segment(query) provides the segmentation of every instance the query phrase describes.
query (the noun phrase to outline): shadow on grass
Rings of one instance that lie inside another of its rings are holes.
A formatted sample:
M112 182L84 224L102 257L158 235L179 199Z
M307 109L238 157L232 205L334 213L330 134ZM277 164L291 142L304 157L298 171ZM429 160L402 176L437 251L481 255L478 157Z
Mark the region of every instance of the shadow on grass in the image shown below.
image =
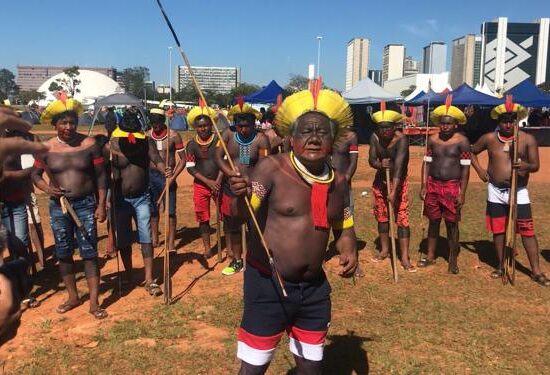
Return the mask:
M216 266L219 263L215 263L212 267L207 269L201 274L194 278L184 290L173 297L170 303L170 304L174 304L178 302L181 299L188 293L189 293L199 280L201 279L213 270L214 270Z
M369 373L368 353L363 347L363 343L373 341L373 338L357 336L353 330L344 335L331 335L327 337L330 342L324 349L323 373L328 374L334 374L349 375L353 374L362 375Z
M478 240L480 241L466 242L460 242L461 247L473 253L477 253L479 261L493 268L498 268L499 263L497 258L495 249L492 241L486 240ZM526 267L516 259L516 270L528 276L533 275L530 269ZM542 252L544 258L544 251L548 252L548 256L550 257L550 250L543 250Z
M337 249L336 248L336 243L337 242L334 241L330 242L326 253L325 254L325 262L327 262L331 260L331 259L339 254ZM366 248L366 242L362 240L357 240L356 242L357 250L358 252Z
M546 261L546 262L550 263L550 249L543 249L545 250L541 250L541 254L542 256Z

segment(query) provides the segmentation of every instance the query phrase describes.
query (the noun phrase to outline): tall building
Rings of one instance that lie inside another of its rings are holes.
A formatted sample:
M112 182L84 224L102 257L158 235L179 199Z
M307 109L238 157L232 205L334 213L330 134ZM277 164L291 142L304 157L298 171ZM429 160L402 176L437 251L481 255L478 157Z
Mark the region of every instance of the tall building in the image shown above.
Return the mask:
M404 72L405 46L401 44L389 44L384 47L383 58L383 71L382 78L383 82L394 79L402 77Z
M423 68L422 70L424 74L437 74L442 73L448 71L446 62L447 60L447 45L443 42L431 42L430 44L424 47L423 58Z
M474 87L480 82L481 54L481 44L482 46L481 36L477 36L472 34L467 35L453 40L452 45L452 55L451 68L450 85L454 88L464 83Z
M229 93L234 88L240 85L240 67L212 67L192 66L195 77L202 90L209 90L224 93ZM184 88L192 85L192 81L187 66L178 66L176 73L176 79L177 91L180 91Z
M382 86L383 82L382 79L383 71L381 70L377 70L373 69L368 71L368 78L369 78L374 82L379 85Z
M481 84L486 83L493 91L503 92L528 79L537 84L546 82L550 77L550 64L548 64L549 35L550 31L550 18L542 18L530 23L509 23L507 17L500 17L490 22L485 22L481 25L482 45Z
M407 76L420 73L419 68L419 62L415 60L410 56L407 56L404 61L404 76Z
M22 91L36 90L46 81L50 78L62 72L66 69L70 68L70 66L49 66L17 65L17 72L16 83ZM93 71L103 74L116 81L117 72L115 68L95 67L78 67L82 69Z
M347 47L346 70L346 91L351 89L359 81L367 77L368 72L369 52L369 47L370 43L368 39L364 38L354 38L348 42Z

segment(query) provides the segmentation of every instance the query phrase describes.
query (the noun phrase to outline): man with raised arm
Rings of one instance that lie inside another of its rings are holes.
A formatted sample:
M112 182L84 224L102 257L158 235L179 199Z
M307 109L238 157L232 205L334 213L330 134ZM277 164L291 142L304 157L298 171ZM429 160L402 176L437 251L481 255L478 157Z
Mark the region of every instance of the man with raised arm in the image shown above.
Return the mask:
M526 116L526 110L523 106L513 103L509 97L506 104L499 105L492 110L491 117L499 122L496 130L482 136L472 147L472 153L475 155L487 150L489 156L487 170L481 167L476 157L472 157L472 164L479 176L484 182L488 182L488 195L486 213L486 221L487 229L493 233L493 239L499 263L491 275L494 279L502 277L504 270L504 257L505 235L509 206L509 198L512 169L516 167L518 171L517 190L517 219L516 228L521 237L531 267L533 280L543 286L550 286L550 281L541 270L539 263L539 248L534 228L529 195L527 188L530 174L539 171L539 160L538 147L535 137L520 130L515 140L514 133L514 128L518 120ZM520 161L516 164L512 163L514 142L518 142L518 157Z
M196 130L197 135L189 141L186 148L187 170L194 179L193 184L193 197L195 216L198 223L203 244L204 256L208 259L211 255L210 232L210 203L213 199L218 205L218 195L220 191L222 175L220 170L214 161L216 146L218 139L212 131L212 127L217 117L216 113L212 108L202 105L193 108L187 115L188 124Z
M441 219L445 221L447 232L447 238L449 249L448 272L456 275L459 271L457 259L459 247L459 231L460 211L465 201L466 190L469 178L469 169L471 161L470 144L467 138L462 134L457 132L458 126L466 123L466 117L460 109L451 105L450 95L445 104L438 107L432 112L432 122L438 125L439 132L429 137L422 172L421 197L424 201L424 211L429 220L427 256L418 261L417 267L427 267L435 264L436 249Z
M403 116L395 111L382 109L372 115L373 122L377 125L376 131L371 135L369 153L369 165L377 170L372 187L374 203L373 210L375 218L378 223L378 231L380 240L381 250L372 260L376 262L384 260L389 256L390 245L388 204L391 204L394 208L398 239L401 256L401 265L407 272L416 272L416 268L411 264L409 256L410 231L409 224L408 170L409 154L409 146L408 139L396 126L403 120ZM385 176L385 171L388 167L390 171L391 180L389 196Z
M300 91L287 98L276 113L276 125L281 135L291 135L292 152L271 156L261 161L250 175L231 173L231 191L240 198L233 203L233 211L243 218L249 215L244 200L245 196L249 198L283 284L288 296L283 298L278 280L270 266L266 252L255 229L251 230L244 282L244 310L238 337L238 356L242 361L240 374L263 374L267 369L278 343L285 331L290 335L290 349L296 361L297 374L320 374L322 369L323 347L331 316L330 286L322 267L331 228L342 230L335 247L340 251L340 276L351 277L357 268L357 249L349 198L349 186L345 176L334 170L328 162L334 141L343 136L353 120L349 106L338 93L328 90Z
M78 118L83 111L82 106L77 100L66 98L62 93L59 99L48 106L44 111L41 118L42 123L50 122L55 128L57 135L46 142L50 149L43 159L36 159L32 176L35 185L50 196L49 204L50 220L55 241L55 252L59 262L59 270L68 293L68 299L57 308L57 312L61 314L73 309L81 304L77 291L73 255L75 245L74 240L75 232L80 255L84 263L84 270L89 289L90 313L97 319L104 319L108 312L99 306L98 296L99 292L99 276L96 220L103 222L106 217L106 177L104 165L105 160L93 137L88 137L77 132ZM71 214L73 209L83 227L78 229L76 219ZM48 184L42 177L45 171L50 182Z
M228 119L233 123L234 131L229 127L222 135L233 163L243 176L248 176L252 171L259 160L269 154L270 146L267 138L264 134L256 132L255 121L261 119L261 114L249 105L242 102L242 98L239 98L239 103L233 106L228 113ZM223 275L231 275L241 271L244 264L242 258L242 242L240 232L240 228L244 221L232 215L230 208L234 196L226 182L222 187L221 210L224 219L224 227L230 238L230 255L232 259L229 265L222 270ZM219 142L215 155L216 163L225 175L229 177L233 173L225 157L224 151Z

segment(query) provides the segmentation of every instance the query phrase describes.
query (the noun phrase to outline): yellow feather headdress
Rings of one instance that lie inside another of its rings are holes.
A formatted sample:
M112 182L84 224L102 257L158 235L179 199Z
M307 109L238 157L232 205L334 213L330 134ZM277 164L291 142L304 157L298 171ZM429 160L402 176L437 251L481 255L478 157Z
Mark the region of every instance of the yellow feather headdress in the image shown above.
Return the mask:
M261 120L262 114L251 106L251 105L244 103L244 99L242 96L237 98L237 104L231 107L228 113L227 118L231 121L233 121L235 116L239 114L252 114L257 120Z
M208 116L211 120L213 124L215 124L217 120L218 115L216 111L210 107L202 105L200 105L192 108L189 112L187 116L187 120L188 124L194 128L195 128L195 121L199 116L203 115Z
M353 116L349 104L344 100L342 96L331 90L323 89L321 90L304 90L296 93L286 98L278 108L275 119L275 124L279 134L285 136L290 134L298 118L309 112L317 112L322 113L337 124L337 128L335 141L345 133L353 123Z
M511 95L506 95L505 103L500 105L493 108L491 112L491 118L495 120L498 119L499 115L506 113L517 113L517 119L521 119L527 117L528 112L526 108L519 104L513 103L513 99Z
M82 104L78 101L71 98L61 97L61 99L55 101L49 104L44 110L41 115L41 123L51 123L53 116L68 111L75 111L78 116L82 115L84 111Z

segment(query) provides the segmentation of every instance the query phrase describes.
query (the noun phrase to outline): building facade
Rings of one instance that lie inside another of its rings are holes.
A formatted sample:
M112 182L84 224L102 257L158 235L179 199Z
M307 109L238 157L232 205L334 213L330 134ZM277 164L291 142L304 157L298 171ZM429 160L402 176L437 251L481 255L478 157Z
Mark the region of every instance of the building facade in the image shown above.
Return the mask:
M531 23L509 23L507 17L500 17L490 22L485 22L481 25L482 45L481 84L486 83L493 91L502 92L510 89L527 79L536 84L545 83L550 77L550 66L548 62L548 54L550 35L550 18L542 18Z
M480 83L481 55L481 47L482 45L481 36L477 36L472 34L467 35L453 40L452 45L451 75L450 82L451 86L454 88L464 83L474 87Z
M437 74L442 73L447 71L447 45L443 42L432 42L423 48L423 67L422 72L425 74Z
M380 70L373 69L368 71L368 78L369 78L374 82L379 85L382 86L383 82L382 78L383 74L383 72L384 71Z
M420 73L419 68L420 65L418 61L413 59L413 57L409 56L407 56L404 61L404 76L407 76L416 74Z
M346 91L351 89L359 81L367 77L368 73L369 53L369 47L370 43L368 39L364 38L354 38L348 42L347 46L346 63L346 83L345 87Z
M16 83L21 91L37 90L42 84L50 78L62 72L66 69L70 68L70 66L45 66L23 65L17 65L17 72ZM105 75L114 80L117 80L117 72L115 68L95 67L79 67L79 69L94 71Z
M390 80L399 78L403 77L404 70L405 52L405 46L401 44L389 44L384 47L383 58L383 69L382 78L383 82Z
M229 93L231 90L240 85L240 67L215 67L193 66L192 67L195 77L202 90L208 90L223 93ZM178 66L176 72L176 81L177 91L180 91L187 87L192 86L192 81L187 66Z

